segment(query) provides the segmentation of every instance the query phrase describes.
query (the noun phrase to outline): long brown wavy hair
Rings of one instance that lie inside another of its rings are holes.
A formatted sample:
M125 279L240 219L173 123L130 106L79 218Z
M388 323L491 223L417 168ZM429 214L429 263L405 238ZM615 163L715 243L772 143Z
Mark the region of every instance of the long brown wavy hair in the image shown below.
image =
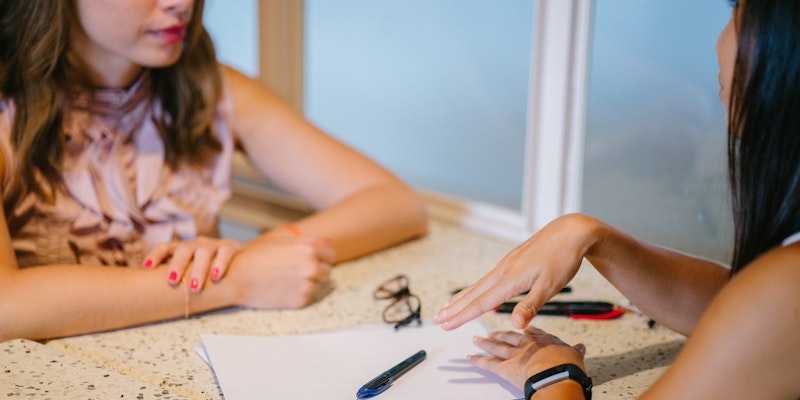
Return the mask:
M32 191L44 198L51 198L55 187L60 184L64 140L61 129L64 92L68 82L87 82L85 75L71 63L69 44L72 24L78 23L76 7L72 0L0 0L0 95L13 101L16 109L11 138L18 163L14 166L20 187L14 189L26 193ZM153 98L163 106L164 114L158 123L165 146L166 162L173 168L182 163L192 166L202 166L212 154L220 150L220 143L212 136L211 127L222 92L222 80L212 41L202 24L204 0L196 0L194 13L188 27L183 51L179 59L173 66L150 69Z

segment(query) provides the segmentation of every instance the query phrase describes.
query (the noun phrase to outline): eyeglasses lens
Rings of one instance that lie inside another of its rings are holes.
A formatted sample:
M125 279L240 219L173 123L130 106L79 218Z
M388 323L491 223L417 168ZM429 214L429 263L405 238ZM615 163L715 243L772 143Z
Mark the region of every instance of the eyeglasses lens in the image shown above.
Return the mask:
M381 284L374 292L374 298L379 299L395 299L384 311L382 316L385 322L395 324L396 329L414 322L421 323L420 317L421 305L420 299L415 295L411 294L408 285L408 278L404 275L399 275Z

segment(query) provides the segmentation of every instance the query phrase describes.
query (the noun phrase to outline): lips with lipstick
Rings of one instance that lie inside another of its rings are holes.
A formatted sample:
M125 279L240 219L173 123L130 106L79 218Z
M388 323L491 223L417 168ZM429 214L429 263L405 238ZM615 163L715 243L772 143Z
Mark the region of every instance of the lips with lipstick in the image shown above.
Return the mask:
M152 32L155 36L167 43L177 43L182 41L186 35L186 25L182 24L183 25L175 25L165 29L153 31Z

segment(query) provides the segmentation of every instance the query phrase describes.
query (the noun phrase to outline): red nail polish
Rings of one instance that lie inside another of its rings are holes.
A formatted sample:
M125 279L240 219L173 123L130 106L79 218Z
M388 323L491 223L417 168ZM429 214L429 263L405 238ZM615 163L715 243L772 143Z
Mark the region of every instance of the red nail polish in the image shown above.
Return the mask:
M194 290L198 289L199 285L199 281L197 279L193 278L190 282L190 289Z
M168 280L173 283L177 281L177 279L178 275L176 271L171 271L169 274Z
M218 279L220 272L219 268L216 268L216 267L212 269L211 274L211 278L215 280Z
M144 262L144 268L151 268L153 263L152 260L148 259Z

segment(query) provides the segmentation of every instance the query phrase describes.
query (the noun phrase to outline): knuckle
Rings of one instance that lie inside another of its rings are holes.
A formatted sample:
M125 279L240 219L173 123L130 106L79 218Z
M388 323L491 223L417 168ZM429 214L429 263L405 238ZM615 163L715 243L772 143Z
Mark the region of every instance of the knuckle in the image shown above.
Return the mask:
M214 251L211 247L202 246L197 248L196 248L194 252L196 258L209 258L213 252Z
M307 293L303 290L291 303L289 306L293 308L302 308L306 306L310 303L311 299L312 298L311 293Z
M233 239L224 239L222 242L222 246L224 246L232 249L237 250L241 248L241 244L237 241Z
M324 273L323 269L321 267L318 263L306 262L301 263L298 269L302 278L309 279L318 276Z
M193 251L194 247L193 245L185 242L181 242L181 243L176 244L174 248L173 253L178 255L183 254L189 253Z
M172 244L166 243L159 243L154 246L152 250L154 252L164 252L168 250L171 245Z
M521 311L528 315L534 315L539 310L541 306L536 302L531 300L527 300L529 301L524 301L519 303L516 307L519 307Z

